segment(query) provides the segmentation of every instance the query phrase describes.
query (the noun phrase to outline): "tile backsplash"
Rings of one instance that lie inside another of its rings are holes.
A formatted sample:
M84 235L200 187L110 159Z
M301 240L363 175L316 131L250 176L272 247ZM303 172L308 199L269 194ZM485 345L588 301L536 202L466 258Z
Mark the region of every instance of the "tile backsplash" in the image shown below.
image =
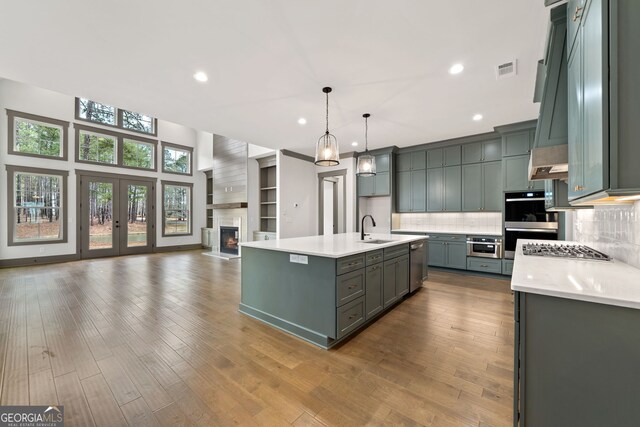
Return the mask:
M567 221L567 226L572 234L567 233L567 240L572 240L580 242L621 261L640 268L640 200L633 205L609 206L598 206L593 209L577 210L571 213L571 224Z
M498 212L485 212L479 213L473 212L464 212L454 213L445 212L441 213L406 213L393 215L393 229L406 229L418 231L422 230L429 231L462 231L470 233L488 233L501 235L503 226L502 219L502 213Z

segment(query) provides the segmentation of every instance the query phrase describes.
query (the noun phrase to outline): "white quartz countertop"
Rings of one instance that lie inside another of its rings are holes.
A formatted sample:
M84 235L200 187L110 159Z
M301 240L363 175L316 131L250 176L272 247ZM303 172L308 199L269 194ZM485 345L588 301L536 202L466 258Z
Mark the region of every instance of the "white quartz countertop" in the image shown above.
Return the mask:
M534 256L525 256L522 251L522 245L526 243L549 243L549 241L531 240L518 240L511 282L511 290L598 303L640 309L640 270L615 259L611 261L584 260ZM580 244L580 243L559 241L558 243Z
M391 232L414 233L420 233L443 234L470 235L471 236L502 236L502 232L498 232L494 229L486 229L460 230L432 229L395 229Z
M241 243L241 247L257 248L271 250L300 254L333 258L337 258L394 246L403 243L407 243L427 238L423 235L372 234L367 236L367 240L385 240L390 242L377 244L371 243L365 243L360 240L360 233L346 233L342 234L315 236L270 240L249 242Z

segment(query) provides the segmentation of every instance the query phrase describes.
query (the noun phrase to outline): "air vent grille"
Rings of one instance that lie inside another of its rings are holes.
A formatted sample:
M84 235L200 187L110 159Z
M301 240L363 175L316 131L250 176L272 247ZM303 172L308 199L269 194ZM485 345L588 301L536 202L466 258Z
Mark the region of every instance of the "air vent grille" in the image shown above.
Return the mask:
M515 76L517 73L517 60L512 60L499 65L496 68L496 77L498 80Z

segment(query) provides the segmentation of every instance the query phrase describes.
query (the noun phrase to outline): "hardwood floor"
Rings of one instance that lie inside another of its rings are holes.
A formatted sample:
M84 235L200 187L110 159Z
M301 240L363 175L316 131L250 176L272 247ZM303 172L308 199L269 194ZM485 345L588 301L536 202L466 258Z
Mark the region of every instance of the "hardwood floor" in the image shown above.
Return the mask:
M198 251L78 261L64 264L0 270L0 404L64 404L67 426L286 425L300 426L349 425L511 426L513 358L513 306L508 281L432 271L422 290L337 349L325 351L239 313L240 283L240 261L227 261L201 255Z

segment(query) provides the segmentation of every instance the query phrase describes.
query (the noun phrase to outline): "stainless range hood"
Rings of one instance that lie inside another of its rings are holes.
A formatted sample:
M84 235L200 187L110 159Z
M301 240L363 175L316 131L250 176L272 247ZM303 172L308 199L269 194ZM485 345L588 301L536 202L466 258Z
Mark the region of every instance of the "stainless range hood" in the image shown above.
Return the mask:
M568 146L566 145L560 145L545 147L534 148L531 152L528 170L529 180L533 181L537 180L556 179L560 179L564 180L568 179Z

